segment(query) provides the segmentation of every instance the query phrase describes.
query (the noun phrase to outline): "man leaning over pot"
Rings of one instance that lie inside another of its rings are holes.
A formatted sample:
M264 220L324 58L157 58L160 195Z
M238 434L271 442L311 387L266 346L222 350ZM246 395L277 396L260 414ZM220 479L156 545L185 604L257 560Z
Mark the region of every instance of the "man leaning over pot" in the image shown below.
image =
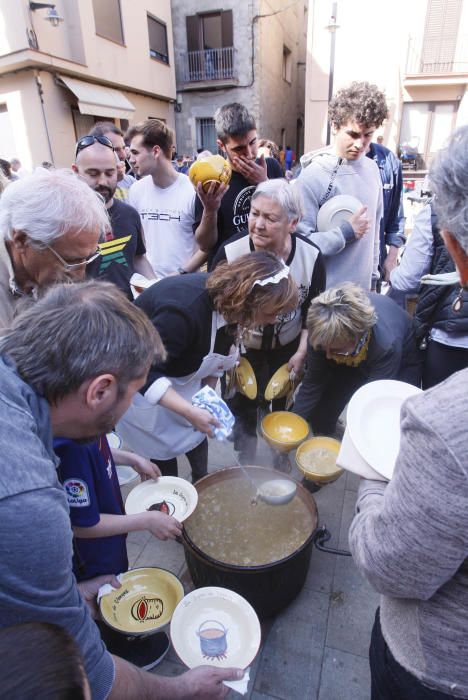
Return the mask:
M109 283L85 282L77 285L56 285L31 307L22 312L0 339L0 450L2 455L0 475L0 627L30 621L55 623L63 627L75 638L81 649L94 700L114 699L141 700L145 698L198 699L223 698L229 690L221 681L240 678L242 671L234 669L218 669L206 666L187 672L176 678L165 678L147 673L107 652L82 594L92 605L97 586L92 584L80 592L72 572L72 536L66 495L56 475L57 460L52 447L53 437L67 436L76 440L89 441L111 429L128 407L135 392L144 384L151 362L160 357L164 350L159 336L146 316Z

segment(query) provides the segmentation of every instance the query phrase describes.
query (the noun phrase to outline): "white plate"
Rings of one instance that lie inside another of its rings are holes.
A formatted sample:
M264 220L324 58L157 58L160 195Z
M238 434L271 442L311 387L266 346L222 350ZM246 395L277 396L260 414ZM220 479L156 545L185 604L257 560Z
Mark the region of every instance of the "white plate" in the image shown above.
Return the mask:
M112 449L118 449L120 448L122 444L122 440L118 434L116 432L112 431L106 435L109 446Z
M138 485L131 491L126 500L125 507L126 513L130 515L145 512L151 505L159 503L166 503L168 508L168 513L174 517L181 523L194 511L198 501L198 493L194 486L184 479L170 476L164 476L156 480L147 480Z
M130 466L124 465L117 465L116 468L118 479L119 485L122 486L128 484L139 476L137 472Z
M409 384L393 380L378 380L367 384L356 391L348 405L347 418L347 425L352 442L363 459L376 471L387 479L391 479L400 444L400 412L402 404L408 397L421 393L421 389Z
M249 666L257 654L261 640L260 624L254 609L242 596L228 589L217 587L208 587L195 590L183 598L174 611L171 622L170 633L173 646L180 659L190 668L205 664L221 667L238 667L244 669Z
M341 447L336 462L337 466L367 479L378 480L382 481L385 480L383 476L377 472L362 458L351 439L348 426L346 429L342 439Z
M327 231L338 226L345 221L348 221L351 216L363 206L361 202L356 198L350 195L338 195L326 201L320 209L317 216L317 231Z

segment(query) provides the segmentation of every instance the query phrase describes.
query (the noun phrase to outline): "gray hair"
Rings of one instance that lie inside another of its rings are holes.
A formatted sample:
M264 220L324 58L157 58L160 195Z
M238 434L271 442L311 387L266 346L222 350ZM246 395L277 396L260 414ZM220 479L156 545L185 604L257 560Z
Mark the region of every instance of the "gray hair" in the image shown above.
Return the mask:
M3 332L0 338L0 352L9 356L14 362L21 377L40 395L52 403L75 392L85 381L109 372L117 379L120 395L124 392L129 382L145 375L153 361L162 362L166 355L160 336L144 312L136 307L111 283L91 281L81 283L60 284L50 288L43 297L20 314L14 321L11 327Z
M234 136L242 136L252 130L256 130L256 123L254 117L250 114L245 106L240 103L229 103L217 109L214 115L215 127L218 139L224 143L230 138Z
M301 220L303 213L302 199L298 188L291 185L286 179L279 178L265 181L259 184L251 198L251 202L255 201L259 196L263 196L275 201L282 207L290 222L296 219Z
M331 347L338 342L349 342L356 340L375 325L377 318L375 310L369 299L368 294L359 286L348 282L336 287L328 289L313 299L309 308L307 319L307 326L310 344L316 349Z
M5 190L0 200L0 237L11 240L13 230L21 231L28 235L32 247L41 248L52 243L65 234L71 232L78 234L86 230L97 230L102 234L111 227L103 200L82 180L69 169L48 170L38 167L33 174L11 183Z
M468 126L464 126L457 129L451 136L447 145L436 156L430 168L429 178L434 196L434 207L437 213L439 226L451 233L467 254L468 252Z

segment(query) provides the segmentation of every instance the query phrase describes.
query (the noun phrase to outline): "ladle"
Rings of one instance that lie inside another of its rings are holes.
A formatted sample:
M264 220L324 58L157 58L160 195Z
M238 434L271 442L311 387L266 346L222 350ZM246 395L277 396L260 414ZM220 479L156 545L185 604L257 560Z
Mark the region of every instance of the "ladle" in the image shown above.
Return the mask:
M297 488L296 484L292 480L286 479L272 479L260 485L254 481L245 468L235 456L236 464L242 469L243 473L253 486L256 491L255 495L252 500L252 504L256 504L257 500L261 500L269 505L284 505L288 503L294 498Z

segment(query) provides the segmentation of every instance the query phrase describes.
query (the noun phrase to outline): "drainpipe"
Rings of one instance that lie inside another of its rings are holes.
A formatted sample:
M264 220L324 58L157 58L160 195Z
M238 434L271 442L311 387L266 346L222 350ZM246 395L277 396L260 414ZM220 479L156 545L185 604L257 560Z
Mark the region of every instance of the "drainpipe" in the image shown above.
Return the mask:
M47 139L49 151L49 158L51 163L54 164L54 160L53 156L50 136L47 121L44 104L42 82L39 71L35 73L35 80L40 101L43 118Z

